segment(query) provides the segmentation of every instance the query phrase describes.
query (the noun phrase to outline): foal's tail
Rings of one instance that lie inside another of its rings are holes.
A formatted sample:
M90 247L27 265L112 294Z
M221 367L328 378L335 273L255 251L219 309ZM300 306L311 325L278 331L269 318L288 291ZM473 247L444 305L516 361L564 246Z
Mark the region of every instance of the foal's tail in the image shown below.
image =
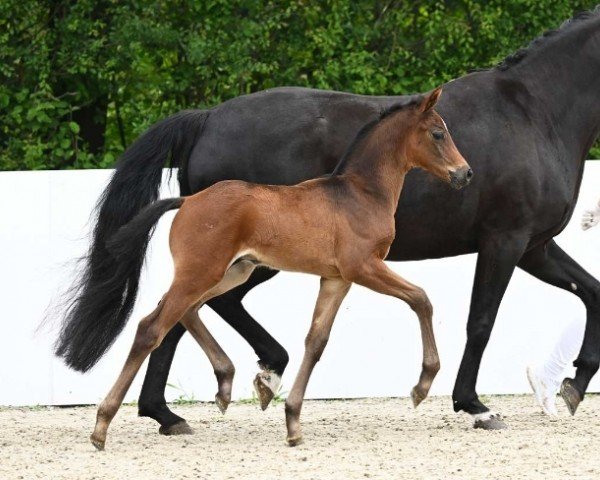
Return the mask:
M130 289L137 290L139 276L149 242L159 219L167 211L180 208L185 198L177 197L158 201L146 207L128 223L120 228L106 243L107 255L104 261L97 264L97 268L112 268L112 275L101 282L90 283L77 300L77 316L71 314L63 326L56 351L58 355L62 356L68 365L84 371L94 365L113 343L126 324L133 305L123 303L130 293Z
M81 371L88 371L108 349L124 325L135 303L144 256L138 251L130 258L123 258L119 261L108 253L106 243L121 227L131 221L143 208L156 200L161 182L163 167L184 167L209 115L209 111L193 110L178 113L154 125L125 151L117 165L109 184L98 202L92 242L87 256L83 259L84 265L77 281L67 294L66 307L60 333L55 346L55 354L63 358L68 367ZM147 244L147 240L137 247Z
M185 198L181 197L176 197L157 201L146 207L135 217L130 222L123 226L107 241L106 245L109 252L117 261L121 269L129 270L128 266L131 264L143 263L147 247L154 231L156 225L161 217L168 211L178 209L183 205Z

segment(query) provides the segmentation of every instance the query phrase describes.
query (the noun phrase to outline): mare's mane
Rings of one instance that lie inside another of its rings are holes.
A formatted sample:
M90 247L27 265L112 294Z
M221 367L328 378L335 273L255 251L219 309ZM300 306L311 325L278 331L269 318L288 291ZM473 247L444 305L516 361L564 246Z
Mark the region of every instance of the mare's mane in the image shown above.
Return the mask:
M360 130L340 160L331 174L332 177L344 173L345 168L358 148L380 122L397 112L414 108L421 104L423 97L422 95L418 95L408 101L395 103L380 111L378 117L364 125Z
M545 31L544 33L530 42L528 46L520 49L509 55L496 65L496 70L504 71L519 63L530 53L536 49L545 42L547 38L571 30L585 21L600 16L600 3L592 10L580 12L576 14L571 18L563 22L558 28Z

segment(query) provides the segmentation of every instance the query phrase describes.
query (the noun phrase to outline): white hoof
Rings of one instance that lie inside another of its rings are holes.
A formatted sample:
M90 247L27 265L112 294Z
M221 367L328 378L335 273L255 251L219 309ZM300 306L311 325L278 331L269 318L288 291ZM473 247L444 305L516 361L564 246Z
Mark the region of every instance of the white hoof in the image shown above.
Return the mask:
M255 390L260 401L261 409L265 410L278 391L281 383L281 378L276 372L269 370L263 370L257 374L253 382Z
M502 430L507 428L506 424L498 413L490 411L471 415L473 420L473 428L477 429L490 430Z

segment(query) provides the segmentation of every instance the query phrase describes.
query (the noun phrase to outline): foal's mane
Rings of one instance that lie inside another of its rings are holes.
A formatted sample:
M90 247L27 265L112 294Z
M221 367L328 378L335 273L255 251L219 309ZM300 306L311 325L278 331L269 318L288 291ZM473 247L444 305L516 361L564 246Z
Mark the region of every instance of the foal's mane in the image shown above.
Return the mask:
M584 21L600 16L600 4L593 9L588 11L583 11L576 14L571 18L563 22L558 28L545 31L544 33L530 42L528 46L520 49L509 55L496 65L496 70L504 71L519 63L530 53L536 49L539 45L543 44L548 37L555 36L566 31L570 31L574 26L578 26Z
M360 130L337 164L330 176L334 176L342 174L358 148L380 122L398 112L414 108L421 104L422 100L422 95L417 95L408 101L395 103L380 111L378 117L364 125Z

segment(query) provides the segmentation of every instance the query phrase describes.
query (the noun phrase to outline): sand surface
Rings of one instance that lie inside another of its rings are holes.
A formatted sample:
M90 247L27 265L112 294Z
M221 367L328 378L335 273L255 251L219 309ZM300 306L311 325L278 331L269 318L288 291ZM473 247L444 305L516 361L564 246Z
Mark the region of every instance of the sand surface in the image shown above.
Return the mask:
M0 479L154 479L353 479L357 478L458 479L591 479L600 477L600 396L587 396L575 417L570 417L559 399L560 418L550 419L538 413L531 396L492 396L485 399L490 406L501 412L510 426L508 430L492 432L471 429L468 416L452 412L450 399L446 397L429 398L415 412L408 399L372 399L341 401L306 401L302 415L305 443L295 448L286 446L283 404L277 404L262 413L257 405L232 404L224 417L213 404L175 405L175 411L186 418L195 431L193 435L174 437L160 436L154 420L137 418L135 406L124 406L111 425L105 452L97 452L88 441L95 420L95 408L0 408Z

